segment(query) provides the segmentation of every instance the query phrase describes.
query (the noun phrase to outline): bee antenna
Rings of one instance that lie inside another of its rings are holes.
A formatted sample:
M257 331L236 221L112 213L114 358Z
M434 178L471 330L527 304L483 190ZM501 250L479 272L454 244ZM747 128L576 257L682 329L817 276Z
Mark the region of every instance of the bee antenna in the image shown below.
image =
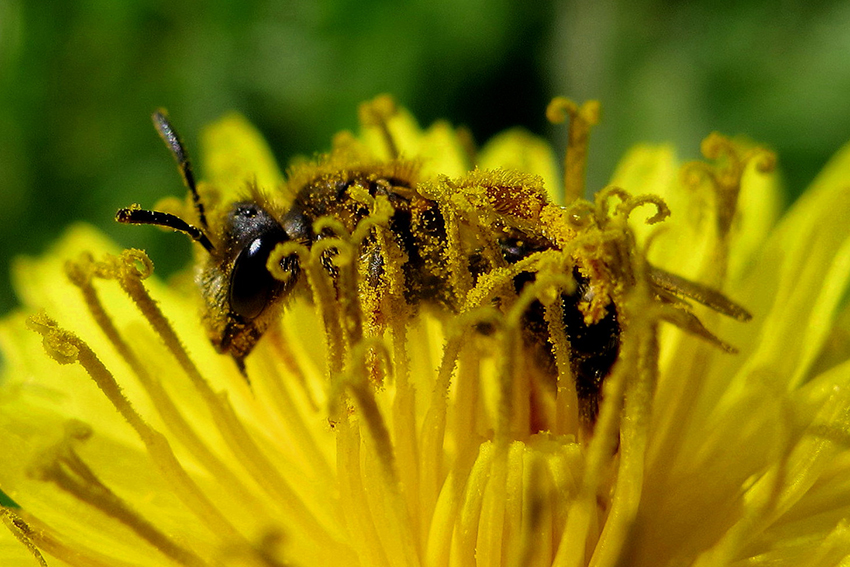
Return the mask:
M116 221L125 224L138 224L153 225L165 227L181 232L187 235L195 241L201 244L210 254L215 249L209 239L202 229L189 224L175 215L166 212L144 210L137 207L121 208L116 214Z
M205 210L199 194L197 188L188 154L179 136L169 121L167 113L164 109L159 109L152 116L153 123L160 136L168 147L178 164L184 183L191 192L195 208L201 225L204 229L208 229L208 224L206 219ZM200 241L187 231L170 225L164 225L189 234L194 239ZM184 225L191 226L179 219ZM140 223L144 224L159 224L157 223Z

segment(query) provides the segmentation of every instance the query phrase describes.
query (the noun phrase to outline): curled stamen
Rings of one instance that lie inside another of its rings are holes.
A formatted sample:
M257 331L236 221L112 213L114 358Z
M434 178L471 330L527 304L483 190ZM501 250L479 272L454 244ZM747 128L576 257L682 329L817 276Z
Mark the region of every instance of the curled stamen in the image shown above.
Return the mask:
M655 224L664 221L670 216L671 212L664 200L660 196L649 194L632 197L617 207L617 212L627 218L636 209L644 205L653 205L657 212L644 222L649 225Z
M609 201L613 198L617 198L621 201L621 205L629 202L632 198L631 194L619 187L613 186L607 186L595 194L595 212L599 226L605 226L607 222L611 218L609 213L610 205Z
M342 268L351 265L355 259L355 252L354 248L349 241L342 238L332 237L319 239L312 247L312 254L321 258L327 258L327 262L335 268Z
M775 170L777 163L777 157L775 153L760 147L755 147L745 154L743 159L745 163L753 163L757 171L761 173L769 173Z
M395 212L387 197L380 195L372 199L371 206L372 210L368 216L359 221L354 231L351 236L351 242L356 246L361 245L371 232L375 228L388 226L391 216Z
M67 331L60 329L53 320L43 313L39 313L27 319L27 326L42 335L43 339L43 345L47 354L60 364L72 364L78 360L79 352L78 345L74 344L75 340L74 335Z
M590 129L599 122L600 114L600 105L598 101L593 100L585 102L579 107L572 101L563 97L557 97L552 100L547 108L546 114L549 121L556 124L570 119L568 130L568 142L564 162L564 190L565 198L564 203L569 203L584 196L585 190L585 177Z
M513 285L513 278L517 275L524 272L535 272L542 266L558 266L563 268L562 273L567 273L567 270L572 268L572 261L569 255L559 250L546 250L534 253L523 259L507 267L495 269L479 277L477 284L467 295L461 311L470 311L483 305L501 291L508 289Z
M718 263L716 271L718 281L722 281L725 275L728 256L729 236L737 210L743 175L748 165L752 162L757 172L764 173L772 171L777 160L773 153L758 147L747 147L746 143L738 142L716 133L712 133L704 139L701 147L703 155L716 163L710 164L698 161L685 164L681 169L680 175L683 185L696 189L707 181L715 198L715 219L717 234L715 254Z

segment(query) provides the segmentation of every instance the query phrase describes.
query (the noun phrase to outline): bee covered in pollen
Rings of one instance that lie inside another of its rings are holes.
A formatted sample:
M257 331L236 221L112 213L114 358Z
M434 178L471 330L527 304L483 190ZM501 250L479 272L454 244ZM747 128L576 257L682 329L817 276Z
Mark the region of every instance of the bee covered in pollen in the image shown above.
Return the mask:
M363 315L378 329L394 307L410 318L422 307L448 314L460 314L487 307L506 314L525 292L554 273L561 282L554 300L546 302L534 294L520 309L521 343L542 390L552 388L565 367L573 378L581 419L592 425L598 412L603 383L619 356L624 319L618 302L642 280L658 302L675 307L680 316L668 320L729 350L733 350L703 327L684 301L687 297L742 321L750 314L718 292L650 266L636 272L626 243L606 240L605 213L580 199L568 208L552 203L540 177L512 170L474 170L459 178L421 176L421 162L401 156L389 130L379 116L373 124L383 135L389 158L379 159L357 150L355 143L340 143L328 154L290 171L285 190L268 195L252 185L245 198L208 212L198 190L186 150L164 112L153 114L154 125L174 156L194 202L193 223L173 214L132 207L117 211L118 223L159 225L187 234L207 252L196 279L205 302L203 321L212 344L219 352L230 355L244 374L246 357L283 311L287 298L302 293L315 294L316 268L331 284L327 291L335 302L350 301L344 279L354 277ZM494 333L494 325L479 321L475 330L482 335ZM567 178L583 175L583 167L571 167L568 149ZM341 269L339 260L346 255L354 259L354 270ZM558 352L556 334L566 346L566 357ZM659 220L668 214L663 204L657 203ZM383 299L394 293L400 299L392 305ZM630 196L615 191L612 195L628 201ZM352 244L345 252L341 239Z

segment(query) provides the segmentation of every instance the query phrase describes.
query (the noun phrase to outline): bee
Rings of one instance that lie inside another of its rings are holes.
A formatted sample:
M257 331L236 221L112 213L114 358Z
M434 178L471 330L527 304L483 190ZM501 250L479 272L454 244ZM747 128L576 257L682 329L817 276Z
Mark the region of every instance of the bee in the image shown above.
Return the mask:
M279 245L290 241L308 249L334 233L327 228L317 229L316 220L329 216L351 233L371 212L361 195L386 199L392 210L387 226L395 246L401 251L404 301L414 309L426 304L457 313L463 304L447 264L450 204L436 200L417 178L415 165L397 158L371 164L320 163L293 189L294 199L284 211L256 191L248 198L231 204L210 221L195 181L191 163L184 146L164 111L153 113L153 123L175 159L193 201L197 225L169 213L132 207L119 210L115 218L119 223L155 225L182 232L201 245L208 255L196 278L205 304L203 319L210 340L219 353L230 355L244 376L245 359L280 313L286 300L303 286L303 267L297 254L281 257L280 268L288 277L277 280L266 267L271 253ZM542 189L542 182L514 172L475 172L490 213L461 223L461 262L473 285L497 269L510 268L534 254L561 248L540 223L539 212L550 204ZM591 425L597 413L602 384L617 359L620 350L621 322L616 303L605 291L599 273L576 264L570 272L575 286L559 295L564 330L569 346L569 366L575 382L581 418ZM652 276L658 297L671 302L674 296L686 296L741 320L749 317L745 310L718 293L654 268ZM522 317L524 347L545 375L558 376L543 304L535 299ZM377 287L387 271L380 242L372 235L362 241L357 255L367 279ZM536 279L534 271L520 271L511 278L515 295ZM334 278L333 260L326 251L322 261L327 272ZM593 318L587 315L591 302L599 307ZM493 332L482 325L481 333Z

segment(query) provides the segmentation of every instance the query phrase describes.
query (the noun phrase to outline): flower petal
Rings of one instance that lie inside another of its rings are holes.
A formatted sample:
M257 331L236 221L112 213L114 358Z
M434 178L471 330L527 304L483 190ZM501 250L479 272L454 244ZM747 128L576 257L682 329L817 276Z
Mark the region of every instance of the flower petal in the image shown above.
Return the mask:
M236 192L243 192L248 184L255 183L262 190L272 190L278 188L283 182L283 177L275 159L263 136L242 114L232 112L206 127L201 134L201 146L204 170L204 179L213 185L220 192L224 202L228 202L236 196Z

